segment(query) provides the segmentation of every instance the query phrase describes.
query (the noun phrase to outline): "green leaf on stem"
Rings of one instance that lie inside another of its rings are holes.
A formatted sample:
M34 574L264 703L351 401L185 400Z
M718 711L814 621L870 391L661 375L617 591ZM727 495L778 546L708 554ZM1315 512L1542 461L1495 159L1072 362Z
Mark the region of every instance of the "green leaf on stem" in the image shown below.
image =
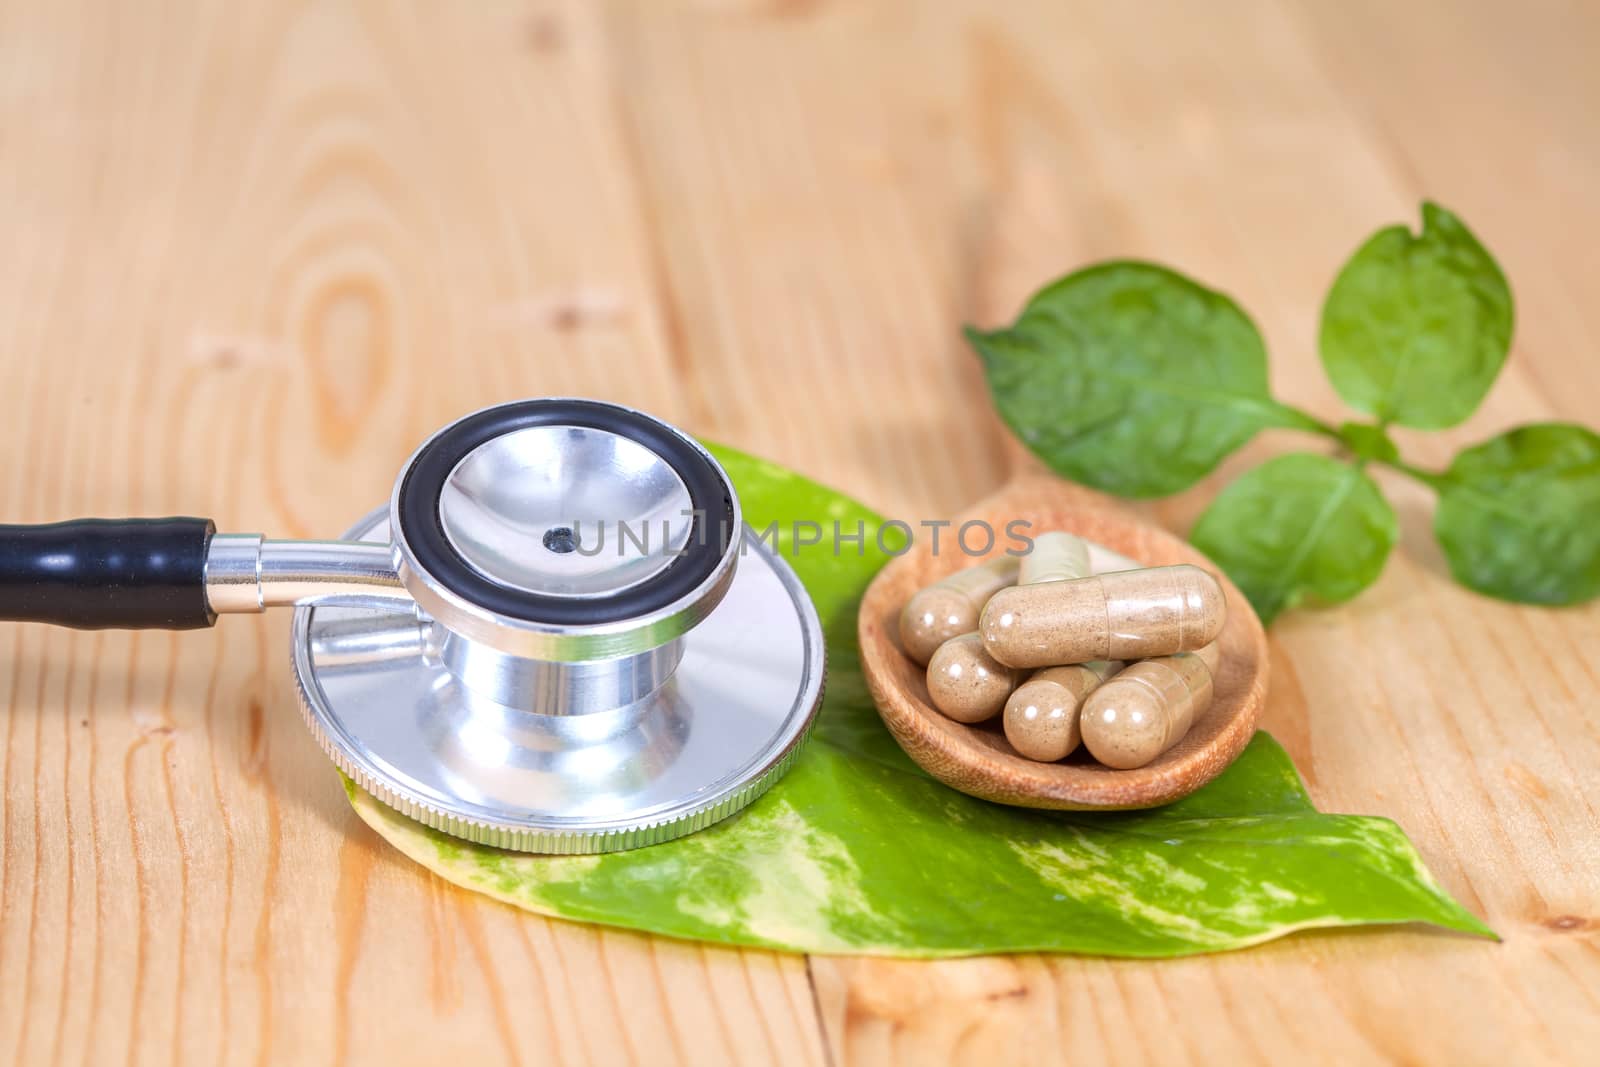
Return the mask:
M1302 599L1330 605L1353 597L1377 578L1398 535L1395 515L1376 485L1361 469L1325 456L1293 452L1270 460L1233 481L1210 505L1191 532L1191 541L1223 568L1245 593L1265 623Z
M1033 297L1013 326L988 333L969 328L966 334L981 357L997 409L1023 442L1059 473L1081 483L1124 496L1147 497L1170 494L1190 486L1265 426L1304 426L1306 418L1279 405L1269 397L1265 346L1255 325L1231 299L1163 266L1135 261L1111 261L1068 274Z
M1342 269L1324 303L1320 333L1321 357L1331 381L1347 404L1380 420L1428 430L1459 424L1479 406L1508 355L1513 324L1513 303L1507 281L1491 255L1453 213L1426 201L1422 206L1422 231L1414 236L1403 224L1381 229L1358 250Z
M1480 592L1507 600L1548 605L1572 605L1600 595L1600 436L1578 424L1550 423L1522 426L1459 453L1439 484L1440 495L1434 529L1457 580Z

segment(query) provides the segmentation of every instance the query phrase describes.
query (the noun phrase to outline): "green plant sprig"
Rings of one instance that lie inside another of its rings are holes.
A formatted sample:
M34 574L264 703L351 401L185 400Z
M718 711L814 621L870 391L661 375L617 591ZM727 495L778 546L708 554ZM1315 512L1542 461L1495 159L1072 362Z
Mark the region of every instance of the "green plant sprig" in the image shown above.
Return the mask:
M1460 424L1479 407L1509 354L1513 323L1512 293L1495 259L1452 212L1425 201L1419 233L1397 224L1377 231L1344 264L1325 299L1319 333L1320 360L1337 392L1364 419L1334 425L1270 395L1265 344L1253 321L1229 297L1164 266L1140 261L1108 261L1066 275L1035 295L1012 326L989 332L966 330L983 363L996 407L1021 440L1059 474L1127 498L1164 496L1190 487L1266 427L1298 430L1331 441L1332 452L1293 452L1271 458L1225 487L1196 522L1190 539L1228 572L1266 621L1302 601L1330 604L1350 599L1377 579L1399 535L1394 511L1368 472L1372 465L1391 469L1435 491L1434 531L1457 581L1488 595L1525 603L1569 605L1600 596L1600 435L1570 422L1521 425L1460 452L1444 471L1427 470L1406 460L1388 433L1392 426L1438 431Z

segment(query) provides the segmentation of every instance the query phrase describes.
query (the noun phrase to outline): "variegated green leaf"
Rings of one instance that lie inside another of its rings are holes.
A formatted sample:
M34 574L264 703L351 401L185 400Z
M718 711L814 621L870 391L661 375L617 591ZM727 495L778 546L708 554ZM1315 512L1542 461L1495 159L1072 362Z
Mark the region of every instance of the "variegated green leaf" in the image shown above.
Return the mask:
M825 621L830 671L827 699L811 745L789 775L747 811L709 830L659 846L600 857L539 857L478 846L426 829L348 786L358 814L405 854L451 881L539 913L693 939L801 952L930 956L1037 950L1143 957L1173 956L1245 946L1303 928L1422 921L1478 935L1491 932L1438 887L1397 825L1382 818L1318 814L1286 755L1272 739L1260 734L1225 775L1184 801L1150 812L1103 814L1044 813L993 805L954 792L925 775L901 752L876 717L860 671L854 634L854 604L882 558L871 545L879 519L857 504L771 464L719 449L754 526L797 518L867 524L865 555L814 550L792 559Z

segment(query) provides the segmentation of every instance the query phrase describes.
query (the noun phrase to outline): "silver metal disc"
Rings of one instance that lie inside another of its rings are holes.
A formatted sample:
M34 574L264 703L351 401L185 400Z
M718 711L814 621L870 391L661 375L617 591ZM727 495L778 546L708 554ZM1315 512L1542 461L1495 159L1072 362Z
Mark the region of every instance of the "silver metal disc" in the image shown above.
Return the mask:
M505 433L477 447L457 464L442 488L438 515L447 538L468 565L490 580L516 590L552 596L591 597L618 593L647 581L671 565L685 545L691 529L692 501L686 485L668 462L628 437L588 427L541 425Z
M293 613L292 658L306 722L330 758L369 793L412 818L456 836L504 848L547 853L598 853L658 843L708 826L748 805L789 768L815 718L823 690L825 654L817 612L791 569L746 529L745 547L726 598L682 641L682 659L672 677L651 696L616 710L577 715L537 714L503 705L462 683L440 660L440 628L413 607L300 607ZM386 510L380 508L347 534L347 538L379 542L390 537Z

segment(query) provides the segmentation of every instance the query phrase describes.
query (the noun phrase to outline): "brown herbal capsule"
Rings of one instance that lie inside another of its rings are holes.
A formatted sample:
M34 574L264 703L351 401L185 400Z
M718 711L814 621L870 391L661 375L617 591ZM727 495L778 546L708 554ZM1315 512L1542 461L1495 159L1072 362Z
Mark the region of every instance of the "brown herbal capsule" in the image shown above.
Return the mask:
M1017 688L1006 702L1003 723L1006 738L1019 754L1036 761L1054 762L1064 758L1078 747L1080 740L1080 712L1085 700L1095 688L1121 668L1121 663L1097 661L1085 664L1041 669Z
M915 662L926 665L936 649L951 638L974 630L983 606L991 595L1016 581L1019 563L1016 557L1001 556L979 565L959 571L921 590L912 596L901 613L899 628L902 647Z
M1222 588L1208 572L1187 564L1108 573L1074 580L1015 586L993 594L980 615L979 631L990 654L1001 663L1020 668L1080 663L1096 660L1135 660L1193 650L1215 639L1225 622L1226 606Z
M932 656L928 665L927 684L932 703L947 717L963 723L977 723L991 718L1000 711L1017 683L1017 673L992 659L985 650L976 632L955 637L941 645Z
M1017 584L1026 584L1082 578L1090 574L1088 547L1082 539L1065 532L1051 531L1034 538L1032 550L1021 558Z
M1214 644L1199 651L1146 660L1130 666L1090 694L1083 706L1080 723L1084 744L1097 761L1116 770L1143 767L1181 740L1197 717L1210 705L1213 694L1213 672L1217 661Z

